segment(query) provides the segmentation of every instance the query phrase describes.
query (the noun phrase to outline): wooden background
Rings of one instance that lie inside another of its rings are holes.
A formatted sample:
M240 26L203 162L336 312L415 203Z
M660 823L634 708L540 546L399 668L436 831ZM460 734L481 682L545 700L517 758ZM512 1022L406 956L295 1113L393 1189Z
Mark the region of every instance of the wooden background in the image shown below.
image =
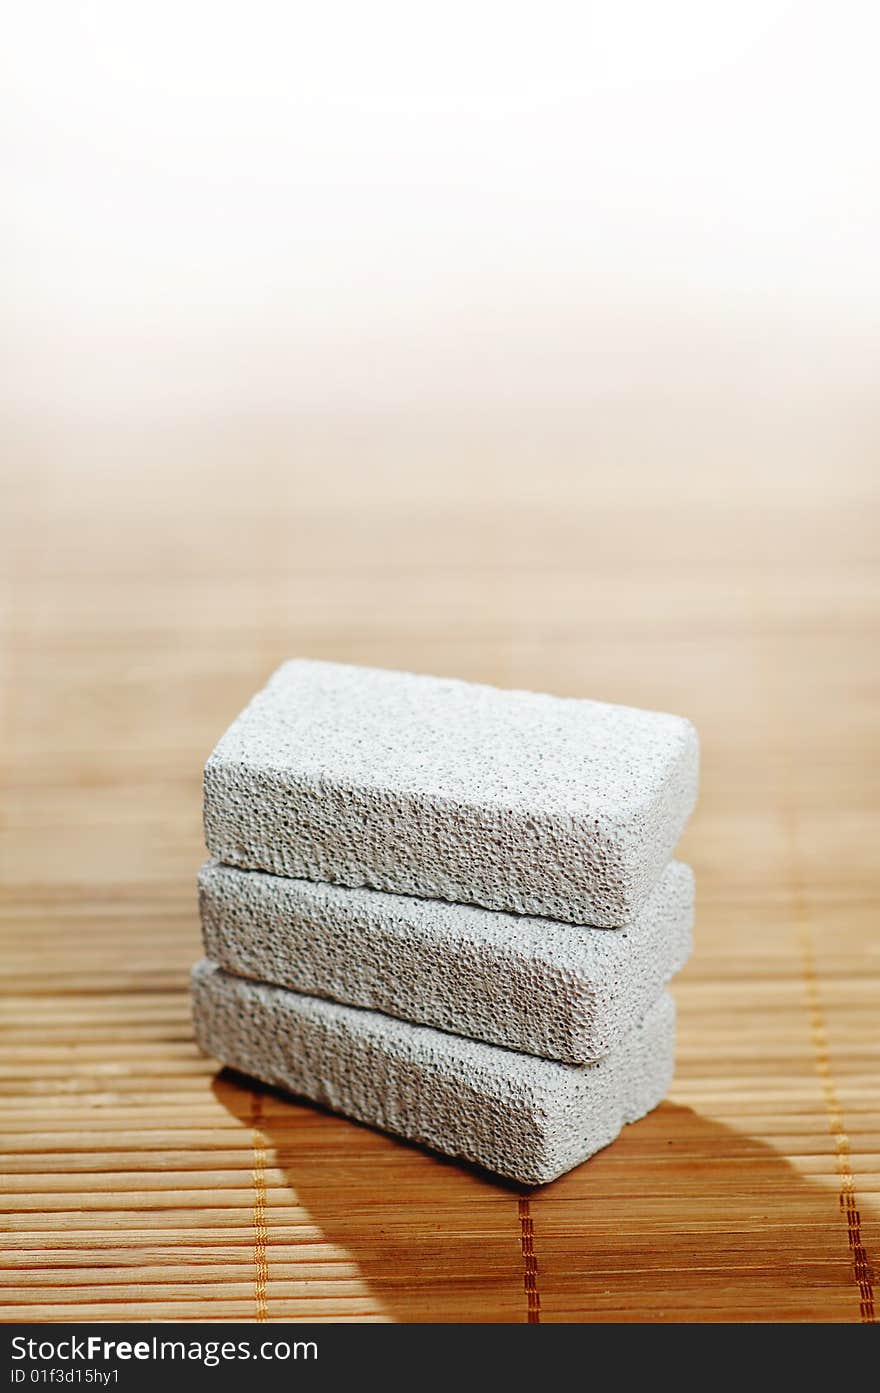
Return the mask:
M470 1321L873 1320L880 1221L876 823L878 712L877 415L868 395L848 391L842 374L833 394L799 383L765 392L758 381L597 396L569 415L424 411L258 416L243 411L9 414L2 423L2 804L4 1316L8 1319L306 1319ZM200 767L218 735L278 662L295 654L391 666L681 711L698 723L704 747L702 803L680 849L698 876L697 953L674 987L680 1014L678 1068L669 1102L572 1175L530 1195L217 1071L193 1046L187 1003L187 968L199 953L194 884L201 857Z

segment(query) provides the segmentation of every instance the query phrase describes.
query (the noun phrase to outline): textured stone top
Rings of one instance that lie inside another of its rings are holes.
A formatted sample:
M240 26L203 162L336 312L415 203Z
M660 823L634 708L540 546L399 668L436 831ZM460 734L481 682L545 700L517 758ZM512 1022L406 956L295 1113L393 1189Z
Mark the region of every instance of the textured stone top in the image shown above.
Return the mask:
M568 699L389 671L299 660L284 664L223 736L208 762L205 778L205 823L209 849L220 859L245 868L479 904L584 923L626 923L657 881L696 799L698 742L692 725L681 717L580 699Z

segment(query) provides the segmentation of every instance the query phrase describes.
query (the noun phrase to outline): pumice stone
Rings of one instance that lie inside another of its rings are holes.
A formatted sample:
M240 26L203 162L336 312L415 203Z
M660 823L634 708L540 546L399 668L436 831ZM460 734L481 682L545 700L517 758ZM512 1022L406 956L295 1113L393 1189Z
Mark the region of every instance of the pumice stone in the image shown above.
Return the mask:
M693 875L687 866L673 861L631 924L621 929L590 928L461 905L288 878L227 867L213 861L203 866L198 883L205 954L226 971L514 1049L578 1065L605 1056L640 1020L690 954L693 913Z
M505 690L453 680L298 659L284 664L226 732L208 760L204 780L204 830L211 855L228 864L290 877L463 903L583 925L620 926L632 920L657 884L696 801L699 745L694 727L682 717L592 701Z
M200 1047L225 1065L305 1097L355 1119L531 1186L553 1180L611 1142L625 1125L643 1116L663 1100L673 1073L674 1002L665 992L614 1050L596 1063L578 1067L529 1056L368 1011L233 976L204 960L193 971L194 1020Z

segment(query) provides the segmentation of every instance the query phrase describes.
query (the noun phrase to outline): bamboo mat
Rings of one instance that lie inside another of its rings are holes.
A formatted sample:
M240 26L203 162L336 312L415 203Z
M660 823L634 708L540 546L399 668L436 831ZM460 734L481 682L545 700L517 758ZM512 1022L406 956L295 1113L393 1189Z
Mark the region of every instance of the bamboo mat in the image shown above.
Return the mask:
M614 409L583 427L410 419L223 421L8 420L4 428L2 752L4 1313L6 1319L489 1321L873 1320L880 1214L876 833L869 822L877 775L877 492L858 403L803 401L792 412L691 410L692 426L658 411L638 429ZM201 857L200 768L216 737L277 662L295 654L407 668L684 712L700 726L704 751L702 804L680 850L698 873L697 953L675 985L680 1024L677 1076L668 1102L593 1160L549 1187L528 1194L221 1072L193 1046L187 1003L187 968L199 953L194 884Z

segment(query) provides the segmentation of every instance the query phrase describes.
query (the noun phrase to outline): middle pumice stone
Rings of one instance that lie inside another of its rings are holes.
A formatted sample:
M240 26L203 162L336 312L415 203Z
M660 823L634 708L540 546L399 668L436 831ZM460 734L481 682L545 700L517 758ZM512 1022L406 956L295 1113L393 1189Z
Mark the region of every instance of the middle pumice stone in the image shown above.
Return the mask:
M240 870L212 861L203 866L199 882L204 947L207 955L228 972L356 1006L545 1058L581 1065L602 1058L635 1026L690 955L695 881L688 866L673 861L634 920L622 930L594 928L454 904Z

